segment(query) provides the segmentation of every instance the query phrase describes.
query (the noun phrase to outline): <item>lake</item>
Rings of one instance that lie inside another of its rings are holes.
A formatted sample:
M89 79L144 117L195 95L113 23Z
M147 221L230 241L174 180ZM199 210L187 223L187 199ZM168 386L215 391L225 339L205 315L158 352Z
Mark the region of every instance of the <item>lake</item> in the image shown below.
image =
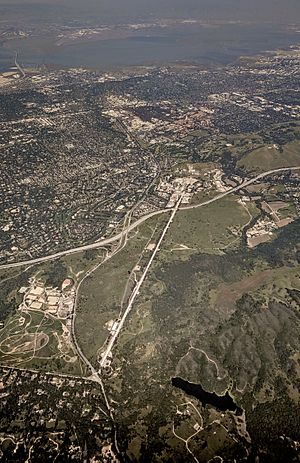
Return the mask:
M200 384L191 383L179 377L174 377L176 378L172 378L172 384L173 386L182 390L189 395L190 395L201 401L203 406L207 405L211 405L221 411L225 411L229 410L241 415L242 411L235 403L233 399L227 390L225 395L220 396L215 393L211 393L204 390Z

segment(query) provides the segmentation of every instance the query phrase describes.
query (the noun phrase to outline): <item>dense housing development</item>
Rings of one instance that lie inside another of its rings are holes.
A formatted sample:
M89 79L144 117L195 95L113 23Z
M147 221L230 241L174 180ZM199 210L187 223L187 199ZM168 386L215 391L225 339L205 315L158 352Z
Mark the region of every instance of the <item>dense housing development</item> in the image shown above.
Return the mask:
M204 67L194 63L142 67L104 72L83 69L23 68L16 55L14 68L0 76L0 189L0 395L2 410L0 421L0 460L6 462L76 461L85 462L225 462L264 461L298 461L300 445L299 384L300 377L299 272L300 161L300 48L296 46L241 59L230 65ZM63 29L58 36L60 43L103 34L103 29ZM19 31L17 36L30 36L30 31Z
M231 136L236 133L250 133L262 131L264 139L244 140L242 146L244 152L260 147L268 138L266 127L298 120L300 111L300 103L297 86L300 60L298 48L288 52L262 56L254 63L242 62L224 69L204 71L194 66L178 69L168 68L150 69L141 75L101 75L79 69L51 72L33 72L25 78L5 77L9 84L1 87L0 93L2 113L0 146L2 154L0 180L2 193L1 214L1 241L0 258L2 263L38 257L108 237L120 226L129 210L136 217L167 206L173 193L175 177L171 167L178 158L226 163L226 175L230 177L241 173L230 160ZM289 132L283 140L274 131L267 149L280 156L283 141L289 141Z

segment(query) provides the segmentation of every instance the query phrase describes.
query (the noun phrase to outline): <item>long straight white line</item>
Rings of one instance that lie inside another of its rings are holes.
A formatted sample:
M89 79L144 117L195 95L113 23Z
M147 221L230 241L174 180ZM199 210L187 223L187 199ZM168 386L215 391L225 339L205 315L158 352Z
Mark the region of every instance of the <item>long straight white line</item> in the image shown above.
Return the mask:
M102 355L100 363L100 367L104 367L106 363L107 357L110 355L115 342L124 324L127 317L131 310L135 300L143 283L152 264L154 259L160 248L162 242L172 221L173 221L175 215L178 210L183 197L183 193L172 211L171 215L165 227L164 228L160 237L140 279L134 289L130 297L127 307L117 328L110 340L105 351Z
M14 268L23 266L36 264L61 257L92 249L96 249L119 240L122 236L123 232L122 232L109 238L89 244L59 252L49 255L29 260L4 264L0 265L0 269ZM204 202L193 205L180 207L180 209L185 210L201 207L212 203L251 184L258 180L274 173L289 171L300 170L300 166L296 166L292 167L287 167L270 170L262 173L250 179L243 182L239 185ZM127 229L128 233L140 225L145 221L150 218L163 213L169 212L171 209L164 209L152 212L140 218L135 222L130 225Z

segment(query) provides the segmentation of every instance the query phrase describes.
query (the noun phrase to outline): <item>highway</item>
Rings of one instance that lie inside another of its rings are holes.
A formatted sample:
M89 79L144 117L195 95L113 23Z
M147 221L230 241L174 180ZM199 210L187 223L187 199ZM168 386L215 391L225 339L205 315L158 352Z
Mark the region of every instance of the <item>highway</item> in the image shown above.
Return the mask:
M89 244L63 251L58 252L50 255L28 260L0 265L0 269L7 269L36 264L73 254L92 249L97 249L120 240L122 237L124 232L123 231L109 238ZM259 180L272 174L288 171L300 170L300 166L293 167L287 167L270 170L260 174L248 180L246 180L239 185L208 200L194 205L180 207L180 210L186 210L205 206L223 198L230 194L238 191L243 188L252 184ZM129 225L126 232L128 233L150 218L163 213L169 212L171 209L164 209L152 212L140 218L135 222Z
M25 72L21 66L18 62L17 60L18 54L16 51L15 58L15 65L23 78L27 77L26 76Z
M119 323L117 328L111 337L99 363L101 368L105 367L108 356L110 356L115 342L124 324L126 319L132 308L134 302L147 275L155 257L159 250L162 242L166 234L168 229L172 222L176 213L178 210L183 197L183 193L173 209L171 209L172 212L168 221L162 232L160 237L153 251L148 263L143 272L141 277L137 283L130 297L125 311ZM170 211L170 209L167 210Z
M294 167L290 167L282 168L271 170L268 171L260 174L255 177L245 181L233 188L214 197L213 198L203 202L195 205L185 206L180 209L185 210L186 210L195 208L207 205L212 203L230 194L240 190L252 184L256 181L274 173L277 173L287 171L300 170L300 166L296 166Z
M124 232L123 231L115 235L101 241L97 241L91 244L85 245L71 249L63 251L58 252L50 255L30 260L0 265L0 269L5 269L18 267L28 265L41 263L47 261L56 259L65 256L93 249L98 249L102 247L113 243L120 240L122 237ZM163 212L169 211L169 209L161 210L150 213L142 217L128 227L128 233L137 227L145 221L153 216L161 214Z

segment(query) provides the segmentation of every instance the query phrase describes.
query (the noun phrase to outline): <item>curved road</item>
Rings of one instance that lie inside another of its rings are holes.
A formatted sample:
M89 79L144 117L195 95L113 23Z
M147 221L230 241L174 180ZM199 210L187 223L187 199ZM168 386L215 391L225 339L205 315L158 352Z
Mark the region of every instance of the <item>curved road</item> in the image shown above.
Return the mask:
M6 269L36 264L68 255L73 254L87 250L99 248L105 246L121 239L123 235L124 230L116 235L106 239L71 249L59 252L46 256L24 261L0 265L0 269ZM260 179L272 174L287 171L300 170L300 166L293 167L287 167L270 170L262 173L248 180L243 181L241 184L206 201L195 205L185 206L181 207L180 210L186 210L205 206L223 198L230 194L250 185ZM157 215L168 212L171 210L169 209L164 209L150 213L140 218L128 227L127 232L128 233L150 218Z

